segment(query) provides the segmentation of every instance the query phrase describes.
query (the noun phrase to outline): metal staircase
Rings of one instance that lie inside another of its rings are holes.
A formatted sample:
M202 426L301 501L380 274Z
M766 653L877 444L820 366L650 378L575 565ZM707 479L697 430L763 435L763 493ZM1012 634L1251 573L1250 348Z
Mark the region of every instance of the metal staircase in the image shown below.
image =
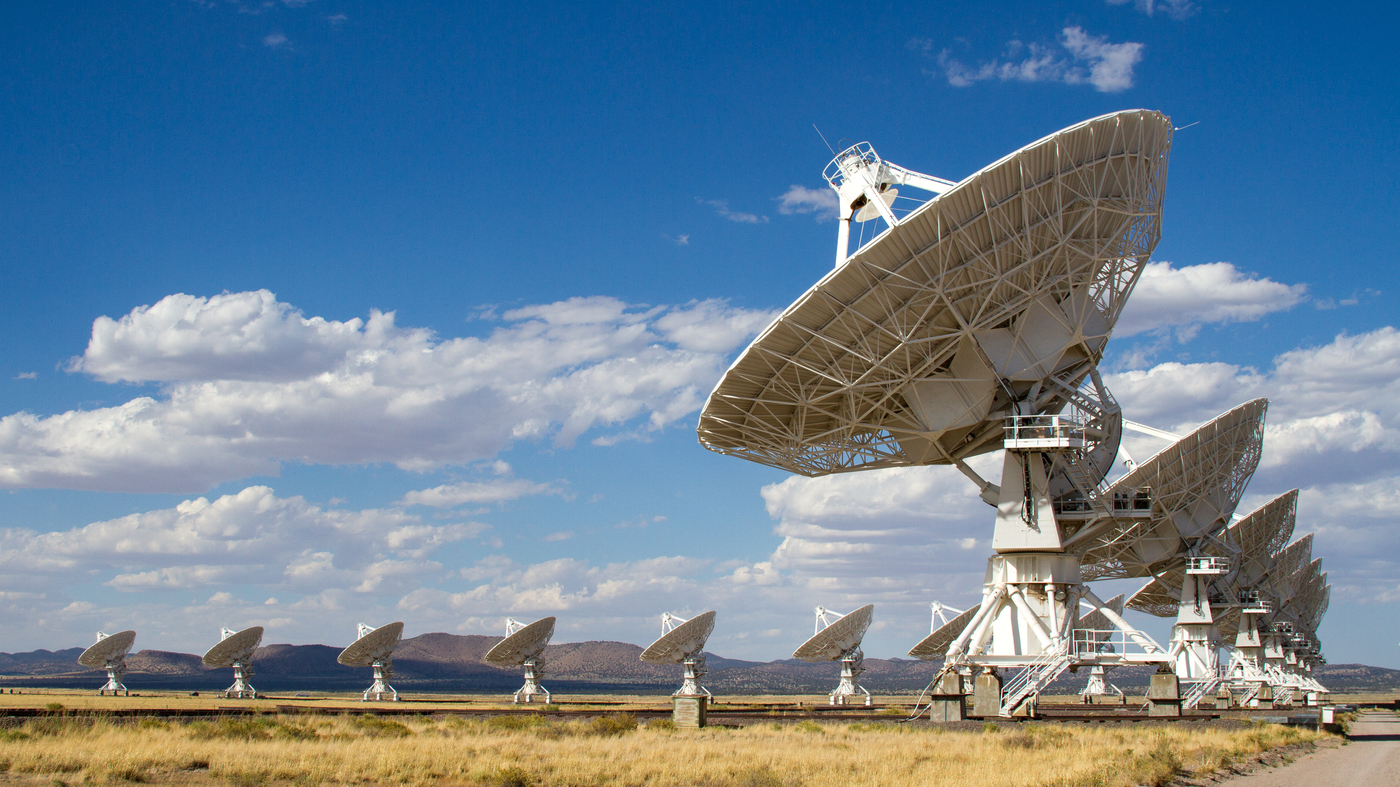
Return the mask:
M1196 709L1201 699L1218 688L1223 681L1218 675L1201 681L1195 682L1187 693L1182 699L1182 709Z
M1036 695L1068 668L1072 659L1068 653L1060 652L1049 652L1039 656L1036 660L1022 670L1005 688L1002 706L999 713L1000 717L1011 717L1020 706L1031 697Z

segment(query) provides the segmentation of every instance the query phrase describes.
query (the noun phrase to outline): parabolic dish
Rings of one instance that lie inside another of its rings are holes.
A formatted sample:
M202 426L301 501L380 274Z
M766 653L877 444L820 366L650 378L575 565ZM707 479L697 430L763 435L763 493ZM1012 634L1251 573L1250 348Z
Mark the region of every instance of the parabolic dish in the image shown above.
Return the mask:
M89 668L103 668L108 663L123 658L133 646L136 633L133 629L116 633L100 639L93 645L89 647L79 656L78 663Z
M945 623L916 645L909 651L908 655L924 660L932 660L944 658L948 648L974 618L980 607L972 607Z
M1147 460L1110 485L1104 497L1135 497L1141 490L1150 492L1152 502L1150 519L1117 519L1106 517L1091 521L1067 537L1065 544L1067 550L1080 556L1083 581L1152 576L1163 563L1184 557L1184 540L1200 538L1225 529L1261 457L1267 400L1259 398L1238 406L1207 423Z
M514 632L490 649L484 658L485 662L498 666L510 666L523 664L528 660L538 658L547 645L554 632L556 618L552 616L536 621Z
M811 662L818 662L839 660L843 654L859 646L863 637L873 620L874 605L870 604L859 608L839 618L818 632L795 651L792 657Z
M1097 609L1080 619L1078 628L1087 630L1100 631L1112 631L1117 627L1101 611ZM1124 608L1124 596L1120 594L1107 601L1104 605L1121 616Z
M1037 412L1059 413L1099 359L1126 300L1158 240L1172 125L1158 111L1132 110L1099 117L1057 132L1000 160L922 205L820 280L762 332L729 369L706 401L697 429L700 442L709 449L809 476L865 468L949 463L1001 448L1008 403L1038 389Z
M1238 554L1215 541L1208 542L1199 549L1201 556L1223 557L1238 561L1230 573L1214 579L1211 584L1229 600L1237 599L1242 591L1254 589L1272 569L1276 554L1291 536L1295 524L1296 504L1299 490L1295 489L1272 500L1239 521L1229 526L1222 540L1237 547ZM1172 617L1178 613L1178 598L1185 576L1185 557L1178 555L1159 568L1156 577L1136 592L1128 604L1130 609L1160 617Z
M205 666L220 668L231 666L235 663L246 663L260 644L265 629L258 625L238 632L220 641L204 654L202 661Z
M371 666L377 661L382 662L390 659L401 637L404 626L404 622L394 622L377 628L362 636L344 650L337 658L338 663L348 666Z
M680 663L702 651L708 638L711 634L715 623L716 611L708 611L695 616L663 635L644 650L640 657L641 661L657 664L665 664Z
M1285 548L1278 556L1264 584L1264 588L1274 603L1276 608L1280 608L1291 599L1301 583L1312 560L1311 553L1313 534L1309 533L1302 538Z

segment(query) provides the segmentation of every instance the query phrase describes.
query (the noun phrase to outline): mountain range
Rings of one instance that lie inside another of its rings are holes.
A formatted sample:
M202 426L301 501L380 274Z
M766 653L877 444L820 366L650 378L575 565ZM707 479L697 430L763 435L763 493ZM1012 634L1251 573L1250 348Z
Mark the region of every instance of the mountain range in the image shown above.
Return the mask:
M394 654L394 686L407 692L511 693L522 684L521 670L488 666L482 658L500 637L430 633L403 640ZM607 640L549 645L545 652L545 687L563 693L668 693L680 685L681 668L640 662L641 647ZM255 651L252 684L262 691L362 691L371 681L369 669L345 667L335 662L340 649L322 645L272 644ZM707 654L708 675L703 682L713 693L724 695L826 693L836 686L840 666L830 662L813 664L793 659L768 662L743 661ZM145 649L127 656L126 685L133 690L220 690L232 682L231 670L204 667L198 655ZM96 688L103 680L101 673L80 667L76 662L83 648L0 654L0 688ZM866 658L861 683L875 693L917 693L926 687L941 664L916 660ZM1334 691L1400 691L1400 670L1345 663L1319 667L1317 678ZM1107 679L1129 693L1145 687L1152 669L1125 667L1111 671ZM1078 693L1088 676L1067 673L1048 688L1048 693Z

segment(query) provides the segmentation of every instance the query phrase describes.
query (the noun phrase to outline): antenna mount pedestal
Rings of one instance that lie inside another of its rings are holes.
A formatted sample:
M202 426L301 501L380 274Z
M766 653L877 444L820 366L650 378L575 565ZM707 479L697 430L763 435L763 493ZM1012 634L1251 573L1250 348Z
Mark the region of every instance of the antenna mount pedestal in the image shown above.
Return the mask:
M239 661L232 665L234 672L234 682L224 693L225 699L256 699L257 695L256 691L246 680L254 673L252 664Z
M872 705L872 698L869 691L859 685L858 677L865 671L863 663L863 651L858 647L853 650L843 654L840 661L842 667L840 681L837 688L829 695L829 705L846 705L848 697L864 695L864 704L867 708Z
M545 704L552 704L552 698L549 692L539 683L538 678L544 675L544 662L542 658L532 658L523 662L525 683L514 695L513 702L518 703L522 702L531 703L534 696L543 695Z
M703 652L688 656L682 663L684 668L683 684L681 688L672 694L675 697L713 696L700 683L700 678L707 674L706 661Z
M377 660L371 665L375 676L372 686L364 693L362 701L368 701L372 698L376 701L382 701L388 694L391 701L399 701L397 692L387 681L393 677L392 660Z
M124 658L114 661L109 661L105 666L107 677L107 683L98 691L99 697L109 692L114 696L129 696L129 691L120 680L126 669Z

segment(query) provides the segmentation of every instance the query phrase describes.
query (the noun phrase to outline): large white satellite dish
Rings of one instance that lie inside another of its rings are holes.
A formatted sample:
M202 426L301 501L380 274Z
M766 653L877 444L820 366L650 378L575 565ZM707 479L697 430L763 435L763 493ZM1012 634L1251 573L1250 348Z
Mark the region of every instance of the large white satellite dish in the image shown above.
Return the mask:
M884 162L866 142L839 153L823 173L839 198L837 265L768 326L732 365L706 401L696 433L706 448L810 476L883 467L951 464L972 479L997 511L982 606L946 648L950 665L1026 668L1011 684L1002 712L1009 713L1071 664L1067 631L1050 629L1044 621L1069 621L1081 601L1098 610L1103 604L1082 585L1078 556L1065 550L1064 539L1091 519L1147 516L1123 511L1101 485L1118 451L1123 415L1096 370L1109 336L1158 239L1172 131L1171 121L1159 112L1132 109L1078 123L1017 151L955 185ZM869 219L873 208L888 228L850 254L850 220ZM1000 486L982 479L964 460L1005 448ZM905 215L897 215L890 191L908 186L936 195ZM1147 651L1141 662L1161 663L1166 651L1114 614L1113 624ZM1061 521L1066 505L1076 514Z
M922 205L817 283L774 321L738 358L708 398L697 431L706 448L810 476L871 467L960 463L967 457L1001 448L1004 422L1012 403L1032 399L1035 414L1063 410L1099 359L1109 335L1158 238L1171 124L1161 113L1137 110L1100 117L1065 129L1004 158Z
M358 638L338 656L337 661L345 666L369 666L373 668L374 680L370 688L364 693L363 700L382 700L387 693L394 702L399 699L397 692L387 681L392 678L392 655L402 637L404 622L395 622L376 628L360 623L357 628Z
M107 681L99 691L99 697L110 691L113 696L130 694L120 680L126 670L125 657L133 645L136 633L133 629L109 635L99 631L96 635L96 642L80 655L78 661L80 665L94 669L106 669Z
M842 666L841 679L837 689L832 692L829 699L831 705L846 705L848 697L863 693L865 698L864 704L868 706L872 704L871 694L858 684L858 677L863 671L863 653L860 646L864 635L873 621L874 604L870 604L843 615L819 606L815 608L816 618L815 633L794 652L793 657L809 662L840 661ZM836 619L828 620L830 615L836 615Z
M704 612L689 619L681 618L668 612L662 615L662 636L645 649L640 656L641 661L654 664L682 664L684 668L683 686L672 695L683 697L710 696L710 692L701 685L700 680L706 673L704 647L715 626L716 610Z
M523 699L528 704L535 695L543 695L546 705L552 702L551 694L537 682L544 673L544 651L554 632L556 618L551 616L526 625L509 618L506 622L507 636L485 655L485 661L495 666L524 666L525 685L514 694L514 702L519 703Z
M246 680L253 674L252 657L261 642L264 631L262 626L254 626L238 632L227 628L221 628L221 640L203 655L202 661L205 666L217 668L233 667L235 678L234 682L224 693L224 698L255 699L257 695L255 690Z

